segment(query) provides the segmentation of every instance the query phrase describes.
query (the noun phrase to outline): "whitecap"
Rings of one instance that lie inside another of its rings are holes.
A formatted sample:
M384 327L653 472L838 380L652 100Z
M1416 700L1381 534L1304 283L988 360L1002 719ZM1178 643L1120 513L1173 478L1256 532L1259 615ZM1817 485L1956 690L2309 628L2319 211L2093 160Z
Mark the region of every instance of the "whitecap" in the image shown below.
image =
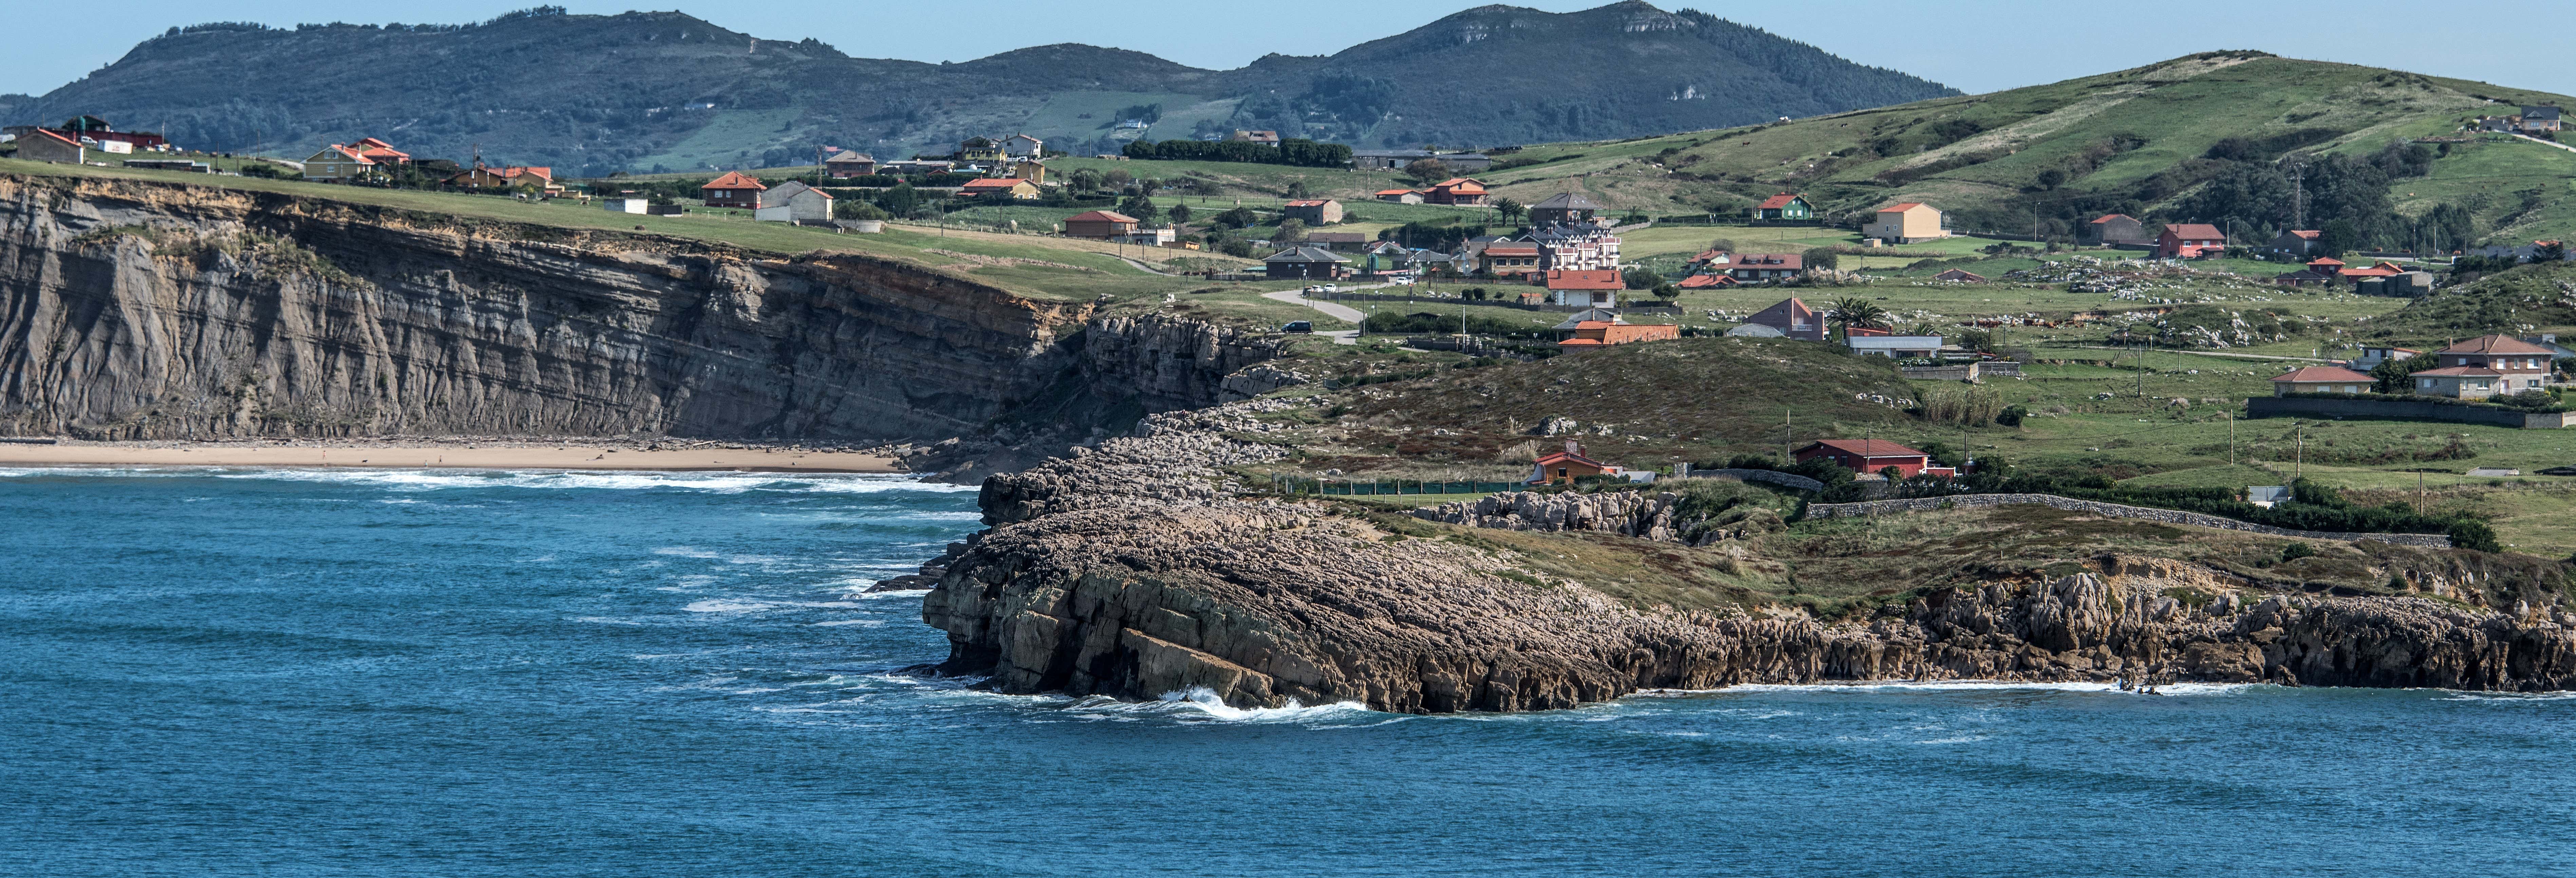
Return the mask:
M683 609L689 612L712 613L748 612L769 609L775 605L765 602L736 600L732 599L709 599L689 603Z
M1208 687L1190 687L1183 690L1163 693L1158 700L1149 702L1123 702L1101 697L1086 698L1064 708L1065 712L1123 718L1166 717L1187 721L1211 721L1258 724L1296 723L1305 724L1381 716L1357 701L1348 701L1309 706L1291 698L1285 706L1273 708L1239 708L1227 705Z
M866 627L881 627L887 623L882 620L858 619L837 620L813 623L817 627L859 626Z

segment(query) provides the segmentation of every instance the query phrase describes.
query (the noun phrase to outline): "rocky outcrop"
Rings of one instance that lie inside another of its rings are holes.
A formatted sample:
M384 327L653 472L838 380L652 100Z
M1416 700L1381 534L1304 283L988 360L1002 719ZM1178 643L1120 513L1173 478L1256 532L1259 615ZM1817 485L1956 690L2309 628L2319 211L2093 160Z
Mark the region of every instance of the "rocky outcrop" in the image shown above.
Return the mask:
M1855 680L2228 681L2509 690L2565 689L2576 682L2576 623L2557 609L2494 612L2430 598L2331 598L2258 593L2180 562L2110 559L2096 572L1927 593L1860 619L1823 622L1798 611L1681 612L1628 606L1582 584L1516 570L1511 551L1446 540L1406 538L1306 505L1236 495L1222 468L1276 458L1276 447L1233 437L1262 432L1261 409L1298 404L1274 399L1148 418L1140 435L986 483L982 498L988 529L942 560L922 614L951 639L944 673L990 675L985 685L1007 692L1056 691L1143 699L1200 686L1239 706L1354 700L1401 713L1562 708L1646 689ZM1563 494L1565 508L1528 511L1567 524L1654 522L1673 505L1669 497L1629 497L1632 507L1579 509Z
M772 440L933 441L973 434L1006 415L1057 429L996 440L1058 452L1147 412L1214 401L1227 373L1271 355L1258 338L1182 319L1104 319L1094 303L1031 298L910 264L846 252L780 257L640 234L481 222L273 193L138 181L0 176L0 433L115 439L389 435L672 435Z
M1695 517L1683 511L1681 495L1671 492L1609 491L1594 494L1526 492L1503 492L1474 500L1420 507L1410 513L1416 518L1467 527L1533 531L1584 531L1612 533L1659 542L1676 540L1698 545L1781 530L1785 523L1777 512L1757 506L1738 506Z
M1860 517L1953 508L1967 508L2015 505L2040 505L2062 510L2102 516L2311 539L2351 541L2372 541L2423 547L2448 548L2454 544L2446 534L2323 532L2280 528L2201 513L2091 501L2046 494L1971 494L1939 497L1808 505L1807 514L1813 518Z

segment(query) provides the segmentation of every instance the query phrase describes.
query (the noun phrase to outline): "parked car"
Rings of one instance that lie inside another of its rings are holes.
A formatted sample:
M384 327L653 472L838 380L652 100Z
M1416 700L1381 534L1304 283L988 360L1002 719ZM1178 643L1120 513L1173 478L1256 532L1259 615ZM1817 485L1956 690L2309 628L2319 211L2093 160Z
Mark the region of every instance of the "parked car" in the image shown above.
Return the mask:
M1294 321L1286 324L1281 328L1282 333L1311 334L1314 330L1310 321Z
M1323 284L1320 291L1329 293L1337 291L1337 284Z

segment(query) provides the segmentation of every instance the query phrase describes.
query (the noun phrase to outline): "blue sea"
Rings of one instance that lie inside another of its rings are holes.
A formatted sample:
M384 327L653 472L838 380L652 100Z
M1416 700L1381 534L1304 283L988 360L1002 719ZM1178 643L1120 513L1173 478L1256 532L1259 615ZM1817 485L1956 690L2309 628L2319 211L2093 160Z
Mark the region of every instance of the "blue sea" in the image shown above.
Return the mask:
M1641 696L1578 710L1527 715L1395 716L1343 704L1239 711L1181 694L1150 704L999 695L895 671L945 657L945 637L918 622L919 593L864 593L977 528L972 492L876 475L0 469L0 857L5 876L1907 875L2576 875L2576 699L2446 692L2182 686L2151 696L2087 686L1934 685L1778 687Z

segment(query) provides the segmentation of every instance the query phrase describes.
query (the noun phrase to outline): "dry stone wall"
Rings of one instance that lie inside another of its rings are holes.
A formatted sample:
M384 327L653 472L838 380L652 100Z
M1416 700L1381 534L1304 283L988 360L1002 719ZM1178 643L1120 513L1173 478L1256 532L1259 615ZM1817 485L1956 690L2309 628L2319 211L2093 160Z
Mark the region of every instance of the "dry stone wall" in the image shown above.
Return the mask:
M2449 548L2452 544L2448 536L2435 534L2356 533L2303 531L2268 526L2200 513L2090 501L2045 494L1976 494L1931 498L1870 501L1839 504L1811 504L1807 509L1808 518L1860 517L1951 508L1976 508L2022 504L2036 504L2073 512L2299 538L2353 541L2367 540L2422 547Z

